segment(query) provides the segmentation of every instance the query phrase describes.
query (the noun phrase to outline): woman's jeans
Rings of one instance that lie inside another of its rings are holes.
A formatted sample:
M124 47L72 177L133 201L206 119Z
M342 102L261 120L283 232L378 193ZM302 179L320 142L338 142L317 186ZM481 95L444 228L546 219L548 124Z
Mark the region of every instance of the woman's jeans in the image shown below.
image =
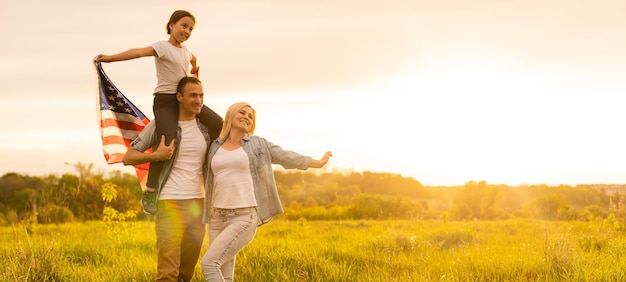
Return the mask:
M216 209L212 212L208 229L209 233L209 246L201 261L203 273L206 281L233 281L236 255L254 238L258 223L258 217L255 207L250 208L232 209Z

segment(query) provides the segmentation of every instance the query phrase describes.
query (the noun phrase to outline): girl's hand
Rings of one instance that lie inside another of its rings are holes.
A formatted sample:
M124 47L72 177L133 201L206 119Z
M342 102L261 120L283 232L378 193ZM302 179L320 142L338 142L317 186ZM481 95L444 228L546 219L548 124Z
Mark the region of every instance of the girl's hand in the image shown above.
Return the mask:
M96 62L109 62L110 60L110 56L101 54L99 54L95 57L94 57L93 61Z
M199 78L199 71L200 67L198 66L193 66L191 72L191 73L194 77Z

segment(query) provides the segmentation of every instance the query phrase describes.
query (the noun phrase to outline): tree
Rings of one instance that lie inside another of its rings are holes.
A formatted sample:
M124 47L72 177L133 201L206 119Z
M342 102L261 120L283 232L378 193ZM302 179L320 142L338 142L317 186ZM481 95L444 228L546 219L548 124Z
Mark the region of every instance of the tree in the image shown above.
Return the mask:
M497 213L496 205L501 196L501 192L498 187L488 186L485 181L476 182L474 181L469 181L459 190L457 192L454 198L454 208L453 213L457 218L462 220L485 219L492 219L496 217Z
M420 206L408 199L403 197L378 196L369 194L360 194L356 199L348 211L347 211L351 218L356 219L374 219L378 220L399 219L406 219L415 218L420 212Z
M38 216L39 221L38 222L43 224L62 223L74 221L74 216L72 212L66 207L62 206L58 206L52 203L48 203L39 209Z
M534 215L539 218L544 219L554 220L558 218L559 213L563 213L570 209L570 204L560 195L556 194L552 194L533 199L530 204L530 208Z

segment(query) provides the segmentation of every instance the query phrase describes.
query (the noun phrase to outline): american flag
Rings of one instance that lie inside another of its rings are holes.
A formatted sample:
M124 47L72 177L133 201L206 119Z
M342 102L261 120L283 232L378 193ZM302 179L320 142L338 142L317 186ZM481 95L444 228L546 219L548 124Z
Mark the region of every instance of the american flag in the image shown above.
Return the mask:
M120 163L131 142L136 138L141 130L149 123L149 119L131 102L127 99L111 81L105 73L100 62L95 63L98 74L98 86L97 111L100 133L102 141L104 157L108 164ZM146 177L148 173L149 163L140 165L136 165L135 168L138 179L142 187L145 187Z

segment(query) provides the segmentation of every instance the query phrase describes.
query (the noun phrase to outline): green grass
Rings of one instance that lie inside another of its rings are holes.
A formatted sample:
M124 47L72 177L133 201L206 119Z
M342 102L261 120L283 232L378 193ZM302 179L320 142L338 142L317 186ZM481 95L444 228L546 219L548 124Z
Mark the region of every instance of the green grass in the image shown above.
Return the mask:
M626 281L626 238L624 233L600 223L553 222L522 220L479 222L405 221L286 221L276 219L258 230L256 237L237 258L236 279L240 281ZM29 233L24 226L0 227L0 281L152 281L155 275L156 257L154 226L152 222L120 223L114 228L101 222L90 222L59 225L34 225ZM201 269L198 264L194 281L202 281Z

